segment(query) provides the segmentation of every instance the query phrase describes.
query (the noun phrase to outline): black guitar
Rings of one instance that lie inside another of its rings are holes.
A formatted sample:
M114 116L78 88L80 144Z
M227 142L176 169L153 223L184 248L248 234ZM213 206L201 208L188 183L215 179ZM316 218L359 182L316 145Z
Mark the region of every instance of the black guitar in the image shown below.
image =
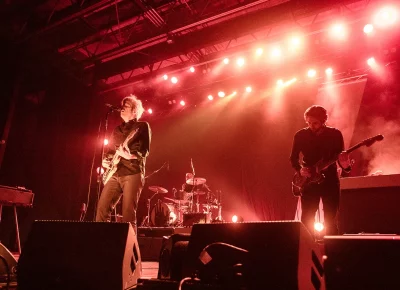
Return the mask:
M332 159L327 161L321 160L316 163L311 169L311 177L307 177L301 176L299 172L295 172L292 182L292 192L294 196L302 196L306 187L311 184L319 184L324 180L325 176L321 172L332 164L338 161L338 155ZM376 136L366 139L359 143L353 146L344 152L349 153L363 146L367 146L368 147L375 143L376 141L380 141L384 139L384 135L376 135Z

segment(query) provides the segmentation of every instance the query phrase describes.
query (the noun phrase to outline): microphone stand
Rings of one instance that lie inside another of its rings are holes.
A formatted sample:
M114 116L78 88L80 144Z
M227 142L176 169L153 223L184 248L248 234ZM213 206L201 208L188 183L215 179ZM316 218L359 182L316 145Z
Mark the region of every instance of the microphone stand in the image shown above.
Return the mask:
M98 202L100 198L102 183L103 168L102 163L104 156L105 146L104 141L106 138L106 136L108 128L108 120L109 116L114 110L115 109L110 107L106 114L105 119L103 135L102 141L101 152L101 158L100 163L99 170L97 173L97 197L96 204L94 208L95 212L93 217L93 221L95 219Z
M141 226L144 227L151 227L150 222L150 216L151 200L152 200L154 196L158 194L158 189L147 201L147 215L142 222Z

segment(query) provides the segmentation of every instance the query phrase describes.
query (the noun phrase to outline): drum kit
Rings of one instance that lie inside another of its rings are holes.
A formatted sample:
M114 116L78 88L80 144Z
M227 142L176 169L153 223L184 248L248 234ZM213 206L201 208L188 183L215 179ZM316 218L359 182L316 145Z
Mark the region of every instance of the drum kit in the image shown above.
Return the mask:
M147 227L176 227L183 226L184 224L185 215L200 213L209 215L211 217L213 208L214 209L218 210L214 220L222 221L221 213L222 207L220 200L211 191L206 184L206 178L194 177L186 180L186 185L192 186L192 190L188 192L184 190L176 190L175 188L172 190L173 198L168 197L164 197L165 203L159 199L151 208L151 200L158 194L164 194L168 193L168 190L159 186L149 186L149 190L154 193L147 201L147 215L140 226ZM205 196L205 201L200 204L200 198Z

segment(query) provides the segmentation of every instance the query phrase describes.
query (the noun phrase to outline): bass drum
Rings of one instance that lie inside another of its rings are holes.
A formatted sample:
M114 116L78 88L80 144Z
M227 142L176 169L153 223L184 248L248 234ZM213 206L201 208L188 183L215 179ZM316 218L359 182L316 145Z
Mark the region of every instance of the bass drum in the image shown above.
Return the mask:
M158 227L166 227L175 225L177 221L177 214L175 213L175 209L173 204L169 204L159 201L153 206L153 207L150 214L150 220L151 226Z

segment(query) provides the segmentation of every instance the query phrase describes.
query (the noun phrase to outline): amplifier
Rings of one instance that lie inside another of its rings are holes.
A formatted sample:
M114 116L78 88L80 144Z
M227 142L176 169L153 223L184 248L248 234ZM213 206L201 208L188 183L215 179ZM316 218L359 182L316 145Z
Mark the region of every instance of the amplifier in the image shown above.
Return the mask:
M183 214L183 226L191 226L196 223L210 223L211 221L211 213L185 213L187 214Z

